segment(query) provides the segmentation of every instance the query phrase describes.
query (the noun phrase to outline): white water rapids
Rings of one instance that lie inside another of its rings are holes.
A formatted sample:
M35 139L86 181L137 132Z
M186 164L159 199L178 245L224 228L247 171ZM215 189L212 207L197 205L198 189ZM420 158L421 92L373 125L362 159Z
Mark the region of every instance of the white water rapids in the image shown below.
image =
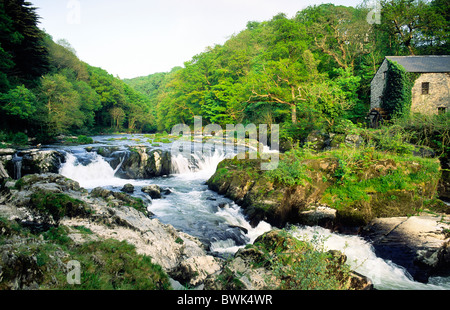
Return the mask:
M94 152L77 152L68 151L65 161L60 170L61 174L78 182L83 187L89 190L99 186L119 191L127 182L135 185L135 195L142 197L146 196L139 190L143 185L156 184L162 188L170 190L170 194L166 195L161 199L154 199L148 208L161 222L172 225L176 228L197 237L209 245L211 252L221 255L233 253L246 244L251 243L261 234L273 228L268 224L262 221L255 229L247 222L241 211L240 207L230 200L208 189L205 183L215 171L217 166L226 156L216 152L210 156L194 156L195 164L180 155L171 159L173 175L166 177L161 177L148 180L126 180L115 177L115 173L119 169L120 165L114 170L103 157ZM432 277L427 285L414 281L405 270L389 261L377 257L372 246L360 237L336 234L319 227L295 227L292 231L297 238L320 239L319 245L326 250L339 250L345 253L348 258L347 262L351 265L352 269L368 277L373 281L375 288L392 290L427 289L450 289L450 278Z

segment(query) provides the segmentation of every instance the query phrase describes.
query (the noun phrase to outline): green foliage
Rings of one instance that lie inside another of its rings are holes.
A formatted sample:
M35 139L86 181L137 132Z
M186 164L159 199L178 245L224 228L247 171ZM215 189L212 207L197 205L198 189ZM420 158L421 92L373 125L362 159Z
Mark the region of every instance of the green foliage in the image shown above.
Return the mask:
M136 254L136 248L125 241L120 242L113 239L109 239L103 241L89 242L76 249L73 257L81 262L82 270L81 277L82 281L81 285L70 287L62 281L62 288L68 289L91 290L165 290L170 289L170 283L168 277L160 266L153 264L150 257Z
M429 2L421 0L398 0L392 1L384 0L380 3L382 8L381 13L381 23L374 28L384 34L390 42L391 46L395 47L397 54L403 55L432 54L448 54L449 50L449 25L448 2L437 0Z
M91 144L94 142L93 138L85 136L86 135L81 135L77 137L69 137L64 139L64 143L69 144L80 144L82 145L87 144Z
M383 93L383 98L381 106L392 118L397 118L409 115L411 104L411 91L413 84L404 68L402 66L395 62L388 60L388 70L386 74L386 86Z
M148 98L129 87L122 81L99 68L94 68L79 60L75 51L65 39L55 43L50 36L39 30L37 26L38 16L30 3L22 1L3 1L0 5L0 23L2 30L0 37L0 129L13 132L27 130L33 133L39 142L50 142L54 136L61 134L91 134L94 130L99 131L103 128L111 127L118 131L127 130L131 132L152 131L156 128L153 109ZM120 114L114 113L120 110Z
M94 142L92 138L91 137L83 136L85 135L82 135L78 136L77 142L80 144L92 144Z
M23 85L12 89L10 89L8 93L1 95L0 93L0 101L2 104L2 108L7 115L18 117L21 119L28 119L37 111L35 106L37 102L36 96L28 89Z
M443 158L450 158L450 116L449 112L441 115L430 115L414 114L409 117L396 120L394 124L403 129L407 133L406 137L406 141L419 145L430 147L437 153L435 154Z
M28 137L25 133L19 132L14 134L13 134L11 138L10 139L11 143L15 145L24 146L28 145Z
M289 152L283 156L281 161L279 163L277 169L266 171L265 173L269 179L276 183L283 184L290 186L297 185L304 185L310 179L307 173L307 166L303 162L299 161L298 152L294 151Z
M348 266L339 262L337 258L333 257L330 253L323 251L323 240L316 236L311 240L303 240L295 238L292 234L284 230L268 232L256 240L255 244L251 246L259 250L262 254L255 263L261 265L269 266L278 282L268 279L270 289L295 290L332 290L349 289L349 274L350 270Z
M320 128L331 132L345 120L362 123L368 111L370 95L370 82L378 66L387 55L422 54L448 54L449 17L446 2L442 0L427 2L412 0L382 1L381 23L372 25L365 20L370 9L365 3L357 8L324 4L305 8L292 18L279 14L265 22L249 22L246 28L234 35L222 45L216 45L195 56L181 67L175 67L170 71L122 81L102 69L93 67L79 60L75 51L66 40L55 41L37 27L38 15L29 2L7 0L0 4L0 130L16 132L28 130L42 143L60 134L86 135L107 132L141 132L170 131L175 124L193 125L194 116L201 115L204 122L222 125L233 123L281 124L282 141L302 142L310 131ZM409 102L407 77L392 63L384 105L397 117L408 114Z
M2 26L2 33L0 37L0 42L1 48L6 57L6 65L2 65L6 70L2 72L7 76L10 86L25 84L27 87L36 85L38 78L48 70L48 54L43 42L44 34L37 26L39 18L36 12L36 8L32 7L32 4L23 0L5 0L0 3L0 23Z

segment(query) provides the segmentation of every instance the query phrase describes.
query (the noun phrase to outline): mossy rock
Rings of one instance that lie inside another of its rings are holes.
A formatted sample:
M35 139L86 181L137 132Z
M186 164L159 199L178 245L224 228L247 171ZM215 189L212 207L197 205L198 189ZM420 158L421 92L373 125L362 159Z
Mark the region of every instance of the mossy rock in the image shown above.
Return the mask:
M345 263L346 257L340 253L316 250L315 245L311 242L296 238L290 233L284 230L272 230L258 237L253 244L239 250L234 257L226 262L223 271L206 282L206 289L274 289L308 290L315 289L351 289L353 284L351 272Z
M52 217L57 224L64 216L71 217L75 217L80 216L84 217L92 213L92 211L88 205L84 202L80 200L71 197L65 194L57 193L35 193L31 195L30 203L30 207L38 211L39 213L47 215Z

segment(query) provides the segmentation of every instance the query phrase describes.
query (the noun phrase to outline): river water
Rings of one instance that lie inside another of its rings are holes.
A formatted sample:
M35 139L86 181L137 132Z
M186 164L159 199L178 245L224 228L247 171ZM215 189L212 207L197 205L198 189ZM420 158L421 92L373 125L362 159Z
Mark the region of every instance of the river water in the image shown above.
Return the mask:
M197 154L194 163L181 155L172 158L172 175L165 177L159 177L146 180L127 180L116 177L115 173L120 167L113 169L106 159L94 152L85 151L87 146L55 147L66 152L66 162L62 165L59 173L78 182L89 191L99 186L118 191L127 183L133 184L135 188L134 195L142 198L148 202L148 209L161 221L198 238L207 245L213 254L224 257L231 255L240 248L252 242L260 235L273 228L267 223L262 222L256 227L252 227L246 220L239 206L232 201L210 190L205 183L214 173L220 161L235 154L235 150L221 152L217 151L205 155ZM389 261L377 257L373 248L368 242L358 236L340 235L320 227L296 227L290 228L295 237L312 240L326 250L339 250L346 254L352 269L368 277L373 281L375 288L385 290L450 289L450 278L432 277L427 284L414 281L405 269ZM134 145L146 145L146 140L142 135L93 137L98 143L92 145L93 147L106 146L128 147ZM151 199L141 191L141 187L155 183L166 192L161 199ZM171 144L164 144L159 148L168 149Z

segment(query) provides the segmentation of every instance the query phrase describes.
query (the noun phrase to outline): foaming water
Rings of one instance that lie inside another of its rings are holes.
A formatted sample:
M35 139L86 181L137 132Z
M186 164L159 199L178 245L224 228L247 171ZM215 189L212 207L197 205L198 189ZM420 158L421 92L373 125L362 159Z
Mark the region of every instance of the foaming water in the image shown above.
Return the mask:
M226 221L232 225L246 229L246 236L249 238L248 243L250 244L254 242L258 236L262 235L262 234L271 230L272 226L264 221L260 222L257 226L253 228L248 222L245 218L240 209L233 203L231 206L227 204L220 210L216 214L222 217L227 220ZM211 244L211 249L212 251L224 254L232 254L238 251L238 250L244 246L238 246L234 244L228 240L219 240L221 241L216 241Z
M350 266L352 270L364 275L371 279L375 288L382 290L427 290L450 289L449 279L439 277L431 278L428 284L421 283L413 280L410 274L403 268L388 260L385 260L376 256L373 246L369 243L360 237L356 236L333 233L329 230L319 227L294 227L290 229L294 236L302 240L308 240L319 247L323 247L323 250L338 250L344 253L347 257L347 262Z
M207 155L196 153L191 154L189 158L186 157L181 154L177 154L176 156L172 156L171 160L172 168L172 173L175 175L183 175L188 178L200 178L207 179L214 174L216 170L219 163L225 159L230 157L234 154L227 154L223 152L217 151L211 154Z
M124 184L124 180L115 177L115 174L120 167L122 163L114 170L107 161L105 161L103 157L94 152L95 153L89 153L88 158L89 163L84 165L73 153L67 153L66 158L66 162L60 167L60 174L78 182L80 186L88 189L92 189L98 186L119 186Z
M146 196L139 190L146 185L155 184L170 191L170 195L166 195L161 199L152 200L146 197L151 202L148 206L148 210L154 214L161 222L171 225L180 230L197 237L207 245L211 251L220 255L234 254L238 249L253 241L259 235L271 229L270 225L263 222L256 228L252 228L243 215L240 207L230 200L208 189L206 182L215 172L219 163L224 159L234 154L217 151L205 155L192 153L188 159L180 155L172 157L172 175L145 180L126 180L116 177L115 173L120 169L121 164L115 169L101 156L94 152L77 151L67 152L66 159L60 170L60 174L79 182L81 186L87 189L92 189L96 187L103 187L118 191L126 182L135 186L134 196Z

